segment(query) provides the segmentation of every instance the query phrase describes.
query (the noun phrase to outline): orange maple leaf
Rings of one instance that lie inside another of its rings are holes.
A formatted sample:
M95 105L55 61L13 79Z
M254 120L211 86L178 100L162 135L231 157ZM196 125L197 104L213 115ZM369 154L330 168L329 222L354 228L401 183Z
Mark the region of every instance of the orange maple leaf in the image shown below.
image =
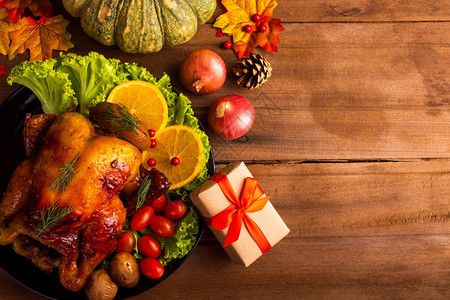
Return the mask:
M258 46L262 47L269 52L273 51L277 52L277 45L279 41L278 33L285 29L281 25L280 19L272 19L269 21L264 23L268 29L264 32L253 32L250 37L246 42L242 41L233 44L233 48L238 56L239 60L243 56L247 56Z
M4 7L7 8L9 13L8 18L16 24L20 18L21 14L23 13L25 8L27 8L32 12L34 16L50 17L52 13L52 5L49 0L0 0L0 7Z
M10 45L10 41L8 33L13 30L16 26L16 24L12 22L8 19L8 10L5 8L1 7L0 10L0 53L4 55L6 55L8 51Z
M65 30L70 21L65 20L61 15L50 18L42 17L37 21L29 17L21 18L17 25L17 29L10 33L10 38L12 42L8 51L8 58L11 60L19 54L25 52L28 48L30 51L30 61L37 60L45 60L51 58L53 50L61 50L65 51L74 46L70 41L71 35Z

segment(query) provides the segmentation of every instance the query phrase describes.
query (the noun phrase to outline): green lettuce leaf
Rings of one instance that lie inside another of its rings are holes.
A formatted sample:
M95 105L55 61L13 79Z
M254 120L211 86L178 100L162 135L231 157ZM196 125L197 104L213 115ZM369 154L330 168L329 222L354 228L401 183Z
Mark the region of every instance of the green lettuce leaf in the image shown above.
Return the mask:
M194 245L196 241L196 235L199 230L199 218L197 213L195 209L191 208L190 212L177 224L177 228L173 236L166 239L163 250L164 250L164 254L161 258L161 263L165 265L172 260L177 258L181 258L188 254Z
M107 59L102 55L95 52L90 52L87 56L82 56L70 53L68 54L61 54L56 63L55 68L58 72L62 72L68 74L68 78L72 83L72 87L78 100L80 107L80 112L86 116L89 114L88 107L94 107L97 103L105 101L108 94L114 87L125 80L118 71L120 61L115 59Z
M51 59L44 61L27 61L23 62L12 69L7 81L9 85L17 83L27 87L36 95L41 103L44 112L50 114L59 114L64 112L70 108L77 105L77 101L74 90L72 88L72 83L69 78L67 73L56 71L55 72L54 67L57 62L55 59Z
M168 122L167 126L172 125L172 121L174 117L175 113L173 109L175 105L178 96L172 89L170 81L170 78L165 72L162 77L157 81L156 85L159 89L165 98L168 106Z
M138 66L136 63L128 64L130 63L124 63L119 65L118 70L118 76L124 79L124 81L137 80L141 80L149 82L155 84L157 80L156 79L146 68Z

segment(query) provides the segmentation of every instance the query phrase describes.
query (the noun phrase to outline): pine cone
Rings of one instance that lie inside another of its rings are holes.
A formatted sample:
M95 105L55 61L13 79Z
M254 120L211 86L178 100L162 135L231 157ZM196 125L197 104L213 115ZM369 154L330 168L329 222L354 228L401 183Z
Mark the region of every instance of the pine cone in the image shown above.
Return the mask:
M248 57L242 57L240 61L233 70L234 74L238 77L237 82L238 85L243 84L243 86L251 90L257 88L262 84L267 81L271 74L272 68L269 62L260 55L251 53Z

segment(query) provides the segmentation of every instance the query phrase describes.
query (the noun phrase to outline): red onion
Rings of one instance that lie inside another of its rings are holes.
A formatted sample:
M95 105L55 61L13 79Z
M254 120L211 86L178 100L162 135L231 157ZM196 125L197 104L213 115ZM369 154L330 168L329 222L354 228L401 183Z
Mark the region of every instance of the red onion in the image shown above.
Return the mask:
M202 49L193 52L188 55L182 63L179 72L180 79L184 87L190 91L197 94L208 94L216 91L221 88L225 81L226 77L226 66L222 58L216 53L207 49Z
M208 115L208 123L213 133L222 138L227 139L235 139L244 135L249 131L253 124L255 116L255 112L251 103L244 97L237 95L227 95L216 100L209 110Z

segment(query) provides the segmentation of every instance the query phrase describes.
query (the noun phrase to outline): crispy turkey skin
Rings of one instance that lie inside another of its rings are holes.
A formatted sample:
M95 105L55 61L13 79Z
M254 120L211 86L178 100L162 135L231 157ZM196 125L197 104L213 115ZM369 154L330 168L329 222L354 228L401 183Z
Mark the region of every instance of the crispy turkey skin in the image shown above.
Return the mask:
M117 138L97 135L90 121L79 113L69 112L57 116L45 134L39 151L20 165L13 175L7 190L0 205L0 226L27 235L56 250L61 254L61 263L59 267L59 274L62 285L69 290L77 291L83 288L89 275L115 248L126 218L126 211L118 194L122 187L138 174L142 154L136 147L126 141ZM43 227L44 220L51 209L57 207L56 211L69 208L70 212L52 224ZM65 166L71 163L73 175L64 189L57 179L62 175Z

